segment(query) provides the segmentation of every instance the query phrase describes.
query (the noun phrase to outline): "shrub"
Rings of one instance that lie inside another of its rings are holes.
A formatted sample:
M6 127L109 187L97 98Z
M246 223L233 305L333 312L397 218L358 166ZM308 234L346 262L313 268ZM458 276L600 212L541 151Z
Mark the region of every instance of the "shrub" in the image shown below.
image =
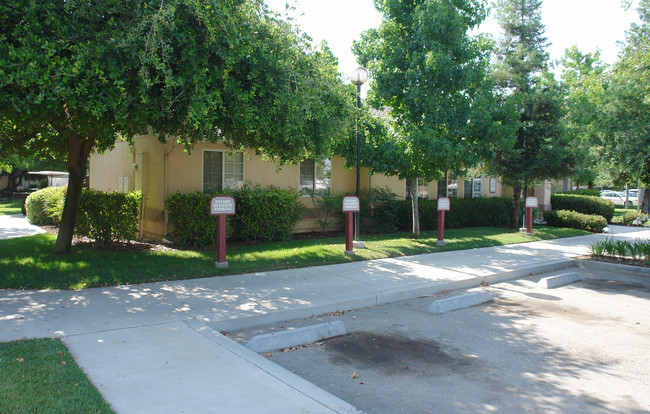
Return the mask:
M604 217L608 222L612 220L615 210L614 204L610 200L606 200L599 197L569 194L555 194L551 196L551 203L554 210L568 210L590 215L598 215Z
M512 199L508 197L487 197L483 198L470 198L466 199L450 198L450 211L446 212L445 219L445 227L452 228L491 226L505 226L509 224L512 207ZM372 210L372 226L375 231L381 232L408 231L412 229L412 209L410 200L384 199L382 196L382 202L377 204ZM438 216L437 205L437 200L418 200L418 209L420 220L420 227L422 231L437 229L437 220Z
M283 241L291 238L291 231L300 218L301 206L297 192L270 186L266 187L245 185L237 189L229 191L229 195L234 195L236 202L236 214L232 220L233 232L233 237L240 240L257 240L266 242L273 241Z
M548 210L543 212L543 216L548 225L558 227L565 227L581 229L593 232L602 232L607 225L607 222L604 217L597 215L589 215L567 210Z
M57 225L60 223L65 197L66 187L49 187L33 192L27 197L25 205L27 218L30 223L36 225Z
M81 236L86 236L102 243L117 241L126 241L135 239L138 233L138 228L142 197L141 193L137 191L125 193L117 192L108 193L90 189L84 189L81 196L80 207L75 228L75 233Z
M210 216L210 200L212 196L198 192L191 194L182 194L178 193L170 195L165 203L170 227L169 230L169 236L178 244L182 246L192 246L203 247L216 245L217 239L217 220L215 216Z
M361 221L365 224L369 225L371 230L381 233L392 233L397 231L401 228L400 221L400 208L402 204L397 195L393 193L387 188L373 188L364 194L361 200Z
M649 216L645 213L634 211L628 211L622 218L622 224L630 226L644 226L649 220Z
M228 221L229 225L228 238L242 240L276 241L290 239L293 226L299 221L300 204L297 193L271 186L265 187L245 185L238 189L228 190L213 194L204 194L200 193L186 194L177 193L170 196L165 202L170 226L169 235L178 245L203 247L216 245L217 229L217 217L209 215L211 198L216 195L230 195L234 197L236 202L236 215L231 217Z
M325 190L318 190L316 191L309 191L309 195L311 199L318 217L316 221L320 227L321 234L325 234L329 226L335 222L343 220L344 216L342 212L342 208L343 194L333 194L329 191Z
M566 194L579 195L596 197L600 197L600 191L596 189L575 189L577 190L573 190L562 192L556 193L559 194Z

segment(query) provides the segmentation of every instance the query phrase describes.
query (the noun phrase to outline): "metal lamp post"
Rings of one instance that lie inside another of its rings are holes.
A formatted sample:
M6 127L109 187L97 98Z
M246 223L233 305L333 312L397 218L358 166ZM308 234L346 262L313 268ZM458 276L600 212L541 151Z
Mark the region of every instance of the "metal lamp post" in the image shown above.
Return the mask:
M359 110L361 104L360 96L361 86L368 80L368 71L363 67L359 65L352 73L350 77L351 83L357 86L356 101L356 105ZM360 138L358 124L358 116L357 114L356 131L356 196L360 198ZM354 248L365 248L365 244L359 240L359 212L354 213L355 218L354 229Z

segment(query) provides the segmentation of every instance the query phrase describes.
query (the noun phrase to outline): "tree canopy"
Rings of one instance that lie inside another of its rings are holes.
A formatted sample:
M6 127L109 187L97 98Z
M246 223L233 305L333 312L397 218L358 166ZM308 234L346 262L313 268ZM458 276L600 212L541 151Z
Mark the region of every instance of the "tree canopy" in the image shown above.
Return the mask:
M565 177L570 174L574 162L569 140L564 130L563 119L564 115L563 94L560 86L548 70L548 55L545 50L548 43L544 36L545 28L541 20L541 0L498 0L497 5L497 19L503 32L496 49L493 70L498 100L505 110L514 110L518 117L513 124L513 133L509 138L510 144L496 149L496 156L486 162L487 171L500 177L504 183L513 187L513 210L511 218L511 227L515 228L519 226L521 192L523 188L540 180Z
M199 140L221 141L234 148L250 147L265 156L287 163L328 152L330 140L347 134L351 102L338 76L335 58L326 50L315 50L299 31L270 12L261 0L176 0L165 2L145 2L137 0L107 0L103 2L39 0L9 0L0 4L0 139L3 147L25 148L34 153L47 151L65 160L71 177L55 252L69 252L89 153L111 148L119 136L131 141L135 135L153 132L163 141L169 137L190 146Z
M383 13L383 20L379 28L365 31L353 47L359 62L368 69L372 78L368 100L371 106L380 110L388 109L384 122L374 121L369 128L374 133L366 134L361 163L372 171L396 176L412 181L410 188L417 188L417 179L431 180L441 178L447 170L461 169L470 166L487 153L494 142L500 138L500 123L492 115L493 101L492 86L487 73L490 43L483 37L470 35L469 30L477 26L486 16L485 3L477 0L421 0L413 1L379 0L375 2L378 10ZM414 203L414 236L419 237L417 214L417 194L412 198Z

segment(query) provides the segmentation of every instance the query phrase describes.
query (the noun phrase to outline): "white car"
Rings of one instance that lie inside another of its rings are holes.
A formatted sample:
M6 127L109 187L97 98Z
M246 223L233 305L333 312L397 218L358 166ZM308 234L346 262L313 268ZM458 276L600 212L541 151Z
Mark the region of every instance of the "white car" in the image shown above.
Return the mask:
M599 197L612 201L615 205L619 205L623 206L625 203L625 197L624 192L606 191L602 191ZM628 198L628 204L626 207L636 206L638 203L638 198L630 195Z

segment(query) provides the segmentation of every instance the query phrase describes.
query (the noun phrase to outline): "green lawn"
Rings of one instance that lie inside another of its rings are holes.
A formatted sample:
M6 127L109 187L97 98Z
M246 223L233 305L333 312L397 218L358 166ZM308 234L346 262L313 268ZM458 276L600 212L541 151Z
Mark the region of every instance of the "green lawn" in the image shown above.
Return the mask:
M227 253L228 269L215 269L216 250L188 250L168 252L115 252L86 247L74 247L70 255L53 255L55 236L51 234L43 234L0 241L0 288L57 289L80 289L84 288L225 275L304 267L427 253L502 245L589 234L580 230L535 226L535 236L530 236L518 231L501 228L480 228L450 229L445 232L446 246L436 247L436 231L424 232L422 239L413 239L406 233L363 236L367 249L356 250L356 256L345 256L344 251L344 241L343 237L317 240L301 240L228 248Z
M0 343L0 404L0 412L17 414L26 413L113 413L108 403L104 401L100 394L76 363L63 343L59 339L43 338Z
M11 199L13 200L0 201L0 215L5 215L22 214L22 200L15 200Z

